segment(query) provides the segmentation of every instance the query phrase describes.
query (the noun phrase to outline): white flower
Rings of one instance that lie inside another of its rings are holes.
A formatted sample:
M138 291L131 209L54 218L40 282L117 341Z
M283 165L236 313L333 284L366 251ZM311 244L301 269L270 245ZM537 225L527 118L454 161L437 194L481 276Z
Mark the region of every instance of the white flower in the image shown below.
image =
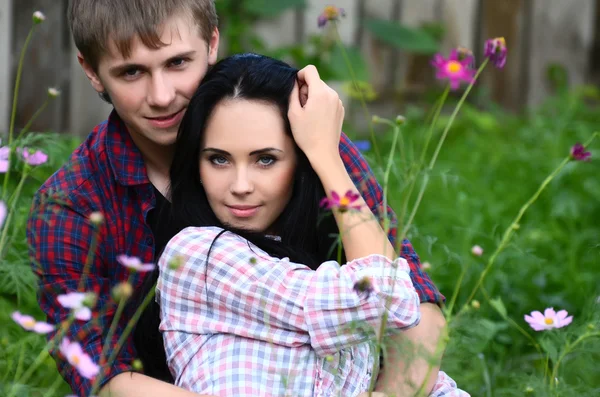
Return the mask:
M36 24L38 24L44 21L45 21L46 18L44 14L40 11L35 11L33 14L33 22Z

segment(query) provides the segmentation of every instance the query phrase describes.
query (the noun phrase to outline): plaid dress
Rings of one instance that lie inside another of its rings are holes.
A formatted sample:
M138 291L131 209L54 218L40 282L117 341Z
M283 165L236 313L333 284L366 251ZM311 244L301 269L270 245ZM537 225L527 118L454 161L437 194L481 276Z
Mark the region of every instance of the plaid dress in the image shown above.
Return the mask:
M272 257L237 235L227 232L216 238L221 229L213 227L189 228L182 231L168 243L159 261L160 273L156 291L161 310L161 323L168 363L177 385L194 392L225 396L354 396L368 389L374 360L368 334L352 325L376 329L389 297L389 329L401 329L415 326L420 319L419 299L408 274L410 269L406 261L400 258L394 262L381 255L373 255L353 261L341 267L334 261L325 262L315 272L304 265ZM355 292L354 284L366 276L371 278L373 290L370 294ZM177 257L181 265L177 270L169 269L169 263Z

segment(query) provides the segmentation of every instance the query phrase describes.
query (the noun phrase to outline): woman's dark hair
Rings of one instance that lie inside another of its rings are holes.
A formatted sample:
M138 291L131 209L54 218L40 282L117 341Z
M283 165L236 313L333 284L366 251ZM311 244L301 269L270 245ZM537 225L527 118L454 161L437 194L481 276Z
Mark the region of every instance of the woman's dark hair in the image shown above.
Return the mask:
M189 226L217 226L242 236L272 256L280 258L286 257L315 269L324 261L335 258L335 252L332 248L336 241L339 231L332 217L319 217L319 203L325 194L322 184L305 155L294 142L298 160L293 182L291 199L272 227L281 240L276 240L260 233L236 229L221 223L210 207L203 186L200 181L200 147L207 123L216 106L224 100L233 99L253 100L276 105L285 123L286 134L292 135L287 115L290 96L296 80L297 70L283 62L264 56L253 54L240 54L222 60L209 70L189 104L178 133L173 161L170 171L171 184L169 193L171 204L169 225L164 225L174 234ZM162 338L158 329L160 321L158 304L153 301L142 315L134 333L134 343L147 375L160 379L172 381L166 362ZM153 288L158 276L158 268L146 281L132 303L138 307L144 296Z

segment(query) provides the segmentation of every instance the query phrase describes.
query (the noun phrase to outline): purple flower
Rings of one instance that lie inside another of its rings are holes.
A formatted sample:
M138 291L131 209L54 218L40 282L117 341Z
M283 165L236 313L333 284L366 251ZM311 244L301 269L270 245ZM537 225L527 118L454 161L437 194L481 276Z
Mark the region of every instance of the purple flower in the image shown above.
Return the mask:
M71 342L66 338L64 338L59 346L59 350L71 365L77 369L81 376L87 379L92 379L99 373L100 367L95 363L93 361L90 356L83 352L82 347L76 342Z
M333 190L331 194L331 199L326 197L321 200L320 206L326 209L330 209L337 208L340 212L344 212L350 209L354 209L358 210L361 208L361 204L355 205L350 205L361 197L358 193L354 193L352 190L348 190L344 196L340 197L338 193Z
M573 316L568 316L568 312L564 310L557 312L552 308L546 308L543 315L540 311L532 311L530 315L525 315L524 318L535 331L541 331L556 328L560 328L568 325L573 321Z
M130 257L126 255L117 255L117 261L122 265L132 270L142 272L152 271L155 267L155 265L150 263L146 264L142 263L140 259L136 257Z
M576 160L577 161L589 161L591 157L591 152L587 151L585 151L585 147L580 143L576 143L571 149L570 154L572 159Z
M454 48L447 59L440 54L435 54L430 64L437 69L436 78L441 80L446 79L449 81L451 90L457 90L460 86L461 82L465 82L470 84L474 82L474 76L475 72L471 67L471 57L464 57L460 59L458 51Z
M358 150L362 152L369 151L371 147L371 145L370 141L366 140L359 140L354 142Z
M32 153L26 148L22 149L16 149L20 153L27 164L34 166L40 165L46 163L49 157L43 152L38 150Z
M318 28L322 28L330 21L338 21L341 17L345 17L345 9L334 6L329 5L325 7L323 11L319 16L317 20Z
M39 334L46 334L53 331L55 327L49 323L36 321L34 318L28 315L24 315L17 311L16 311L11 314L11 318L18 324L26 330L28 331L32 331Z
M507 51L506 42L503 36L498 38L488 39L485 43L484 56L490 59L490 60L495 66L495 67L500 69L504 67L506 63L507 55Z

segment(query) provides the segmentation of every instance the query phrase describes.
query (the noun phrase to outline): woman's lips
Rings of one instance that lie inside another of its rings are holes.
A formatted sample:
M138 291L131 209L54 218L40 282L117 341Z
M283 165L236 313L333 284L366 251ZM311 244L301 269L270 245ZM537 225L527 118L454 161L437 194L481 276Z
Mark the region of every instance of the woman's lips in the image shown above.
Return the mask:
M234 216L240 218L246 218L254 216L257 213L260 206L227 206L227 207Z

